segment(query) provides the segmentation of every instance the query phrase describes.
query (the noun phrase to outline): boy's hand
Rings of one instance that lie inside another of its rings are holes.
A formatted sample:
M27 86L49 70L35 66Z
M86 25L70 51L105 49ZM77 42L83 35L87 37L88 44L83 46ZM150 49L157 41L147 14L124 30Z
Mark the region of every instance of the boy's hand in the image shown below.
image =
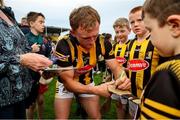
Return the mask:
M115 82L116 88L122 90L130 90L131 86L131 82L129 78L125 77L119 80L118 78Z
M39 45L36 43L35 43L30 47L32 48L32 52L39 52L40 50L40 45Z
M128 79L126 74L125 71L122 71L122 72L119 77L115 82L115 85L117 89L124 90L129 90L131 87L131 82L129 78Z

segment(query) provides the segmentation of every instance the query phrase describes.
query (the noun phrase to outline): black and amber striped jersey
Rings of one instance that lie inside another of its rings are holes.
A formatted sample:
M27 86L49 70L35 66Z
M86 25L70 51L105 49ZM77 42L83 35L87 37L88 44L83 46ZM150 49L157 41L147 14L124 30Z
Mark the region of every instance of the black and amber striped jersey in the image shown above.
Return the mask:
M145 90L141 106L141 110L140 117L142 119L180 119L180 54L175 56L171 59L171 60L164 63L157 67L157 68L151 79L147 85L145 89Z
M84 50L85 49L81 47L77 39L71 35L66 35L63 39L59 40L59 41L56 47L56 55L61 56L59 57L64 57L67 59L59 59L57 62L58 65L62 67L66 67L71 66L78 68L80 68L87 65L91 65L91 66L95 67L96 64L99 56L101 55L104 56L104 59L110 59L114 58L114 52L112 48L112 46L110 42L106 40L104 40L104 36L100 35L98 37L92 48L88 51ZM90 71L85 74L81 74L77 79L83 84L89 84L93 81L92 76L92 71ZM61 82L60 78L59 79Z
M141 95L142 91L149 80L152 74L154 73L155 69L160 62L159 58L161 57L159 55L156 48L154 48L154 47L149 39L149 37L147 38L141 42L139 42L135 39L131 41L130 42L128 47L129 55L128 66L127 64L129 71L129 77L131 80L131 86L132 94L138 97Z
M126 68L127 66L128 55L128 51L127 48L129 47L127 47L130 41L129 39L127 42L126 40L126 42L122 44L116 43L113 45L114 54L116 59L120 65L124 65L122 66Z

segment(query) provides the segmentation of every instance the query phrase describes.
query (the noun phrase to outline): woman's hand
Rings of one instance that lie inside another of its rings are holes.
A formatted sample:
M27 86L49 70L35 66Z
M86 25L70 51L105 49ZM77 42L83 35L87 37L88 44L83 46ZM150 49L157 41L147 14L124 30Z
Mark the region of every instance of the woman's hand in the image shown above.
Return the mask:
M53 62L49 59L43 55L38 54L34 53L25 53L27 54L20 55L20 61L21 65L25 66L35 71L43 70L44 69L49 66L53 64Z

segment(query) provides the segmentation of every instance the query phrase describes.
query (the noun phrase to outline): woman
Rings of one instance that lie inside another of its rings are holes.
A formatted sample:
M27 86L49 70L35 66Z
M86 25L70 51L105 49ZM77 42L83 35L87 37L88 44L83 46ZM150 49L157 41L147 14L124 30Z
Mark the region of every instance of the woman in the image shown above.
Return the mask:
M32 49L28 47L27 42L24 35L20 29L19 28L14 16L13 12L10 7L5 7L3 3L3 0L0 0L0 119L19 119L17 118L25 119L25 111L24 100L28 95L31 88L31 84L32 84L28 69L26 68L29 68L35 71L38 71L47 67L51 65L53 63L49 59L42 55L40 55L33 53L28 53Z

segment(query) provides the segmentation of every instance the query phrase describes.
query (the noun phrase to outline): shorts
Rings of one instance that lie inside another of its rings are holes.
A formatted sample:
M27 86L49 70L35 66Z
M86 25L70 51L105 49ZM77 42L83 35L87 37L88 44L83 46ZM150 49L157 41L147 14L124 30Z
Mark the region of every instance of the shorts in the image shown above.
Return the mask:
M111 99L119 101L123 104L127 104L128 100L127 99L122 97L122 96L116 94L112 94L111 97Z
M55 98L65 99L68 98L74 98L75 96L76 95L72 92L70 92L64 87L63 83L62 83L58 81L56 83L56 91ZM78 94L78 97L93 97L97 95L91 94ZM94 82L93 82L88 85L92 86L95 86Z
M39 88L38 93L40 94L44 94L48 89L48 85L46 85L39 83Z

